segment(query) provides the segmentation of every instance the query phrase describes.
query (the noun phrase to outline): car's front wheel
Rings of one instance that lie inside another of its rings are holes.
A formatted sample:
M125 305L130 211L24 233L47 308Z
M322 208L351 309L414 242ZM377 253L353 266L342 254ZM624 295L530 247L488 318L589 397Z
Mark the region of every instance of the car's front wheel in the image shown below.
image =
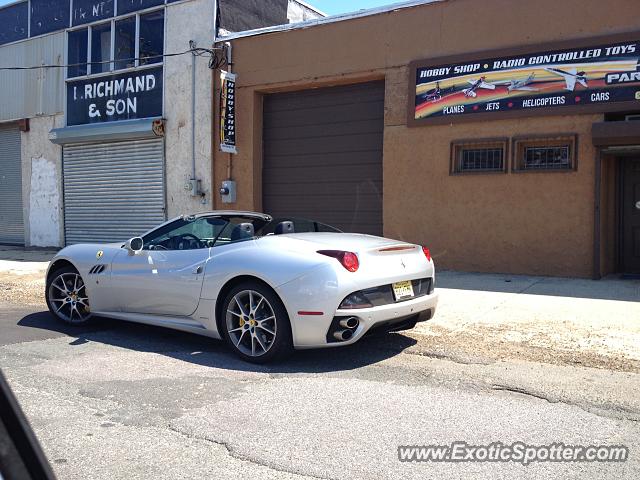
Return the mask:
M77 324L85 323L90 319L91 315L88 296L85 284L81 276L73 267L67 266L56 270L49 275L46 285L46 299L47 305L51 313L61 320L68 323Z
M278 296L268 287L257 282L245 282L232 289L226 297L222 309L222 332L226 341L238 355L249 362L258 363L265 363L285 356L292 351L292 339L289 319L285 308Z

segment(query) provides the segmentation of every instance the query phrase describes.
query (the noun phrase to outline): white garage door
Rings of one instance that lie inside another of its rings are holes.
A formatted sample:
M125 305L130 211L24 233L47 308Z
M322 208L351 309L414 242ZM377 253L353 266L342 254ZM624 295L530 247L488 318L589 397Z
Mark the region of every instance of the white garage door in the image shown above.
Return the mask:
M20 132L16 126L6 126L0 125L0 243L24 245L23 207L22 200L22 184Z
M99 144L65 145L63 149L63 159L65 234L67 244L90 242L109 242L122 241L142 233L165 220L164 145L162 138Z

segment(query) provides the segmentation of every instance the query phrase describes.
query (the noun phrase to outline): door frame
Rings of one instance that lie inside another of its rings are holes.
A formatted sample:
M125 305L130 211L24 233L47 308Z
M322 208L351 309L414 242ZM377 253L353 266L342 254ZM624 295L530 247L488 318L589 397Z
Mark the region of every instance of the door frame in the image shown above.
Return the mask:
M622 166L625 158L633 157L640 158L640 121L618 120L614 121L600 121L592 124L591 140L595 150L594 214L593 233L593 279L599 279L603 277L601 256L602 234L602 181L603 161L615 161L619 164L616 169L615 194L615 232L616 238L614 242L614 257L615 273L620 273L622 266L622 254L621 250L622 234L622 204L620 196L622 192Z
M632 161L636 161L640 162L640 151L637 152L618 156L617 159L618 163L616 189L617 187L616 204L617 228L617 235L618 239L616 243L617 249L617 272L623 274L638 275L638 272L633 273L625 271L624 252L625 230L624 205L625 183L625 172L626 162Z

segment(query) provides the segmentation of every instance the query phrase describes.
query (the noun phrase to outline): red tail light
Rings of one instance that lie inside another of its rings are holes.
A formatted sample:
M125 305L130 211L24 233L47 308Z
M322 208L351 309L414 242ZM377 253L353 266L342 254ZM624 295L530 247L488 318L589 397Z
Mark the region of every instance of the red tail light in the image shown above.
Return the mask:
M317 252L317 253L337 259L341 263L344 268L350 272L356 272L359 267L359 262L358 258L356 254L352 252L335 250L322 250Z
M427 259L427 261L431 261L431 256L429 248L428 248L424 246L422 248L424 254Z

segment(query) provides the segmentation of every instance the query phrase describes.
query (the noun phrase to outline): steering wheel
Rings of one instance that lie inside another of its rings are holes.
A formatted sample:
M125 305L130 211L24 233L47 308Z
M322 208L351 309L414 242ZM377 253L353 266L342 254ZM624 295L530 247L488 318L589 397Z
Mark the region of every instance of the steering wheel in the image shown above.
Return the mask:
M178 239L176 240L174 245L178 248L176 249L183 249L185 248L180 248L178 247L180 246L182 241L185 240L192 239L194 243L190 243L189 249L194 248L190 246L195 244L195 248L204 248L200 239L193 234L189 233L185 233L173 238Z

